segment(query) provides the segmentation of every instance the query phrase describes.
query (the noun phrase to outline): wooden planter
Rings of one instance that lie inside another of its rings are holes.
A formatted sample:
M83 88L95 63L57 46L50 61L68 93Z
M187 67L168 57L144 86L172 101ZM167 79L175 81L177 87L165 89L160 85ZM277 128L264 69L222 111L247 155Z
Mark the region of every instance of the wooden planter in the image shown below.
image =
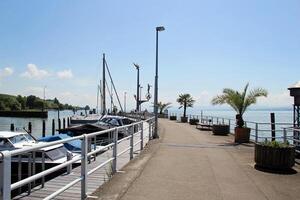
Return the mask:
M212 131L214 135L228 135L230 131L229 128L230 128L229 125L220 124L220 125L215 124L215 125L212 126Z
M168 118L168 115L163 113L162 114L158 114L158 118Z
M291 147L280 147L282 148L276 147L278 148L262 145L264 144L255 144L255 161L257 166L260 167L268 169L277 170L288 170L292 168L294 166L295 162L295 147L289 146Z
M183 123L187 123L188 121L188 117L181 117L181 122Z
M199 119L190 119L189 121L190 125L197 125L199 123Z
M249 128L242 128L236 127L235 130L235 143L249 143L250 137L250 133L251 129Z
M175 121L177 120L177 116L170 116L170 120Z

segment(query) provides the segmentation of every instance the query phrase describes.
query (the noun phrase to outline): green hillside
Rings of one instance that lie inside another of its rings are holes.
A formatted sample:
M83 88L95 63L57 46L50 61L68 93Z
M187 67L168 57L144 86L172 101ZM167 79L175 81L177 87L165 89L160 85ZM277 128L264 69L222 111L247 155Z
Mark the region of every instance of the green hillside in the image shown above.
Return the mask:
M23 96L19 95L17 96L5 94L0 94L0 110L10 111L27 110L33 110L52 109L56 109L58 108L62 110L67 109L71 109L69 110L76 109L81 109L80 107L67 104L63 104L59 102L56 98L52 99L48 99L44 101L44 100L40 98L33 95L27 96Z

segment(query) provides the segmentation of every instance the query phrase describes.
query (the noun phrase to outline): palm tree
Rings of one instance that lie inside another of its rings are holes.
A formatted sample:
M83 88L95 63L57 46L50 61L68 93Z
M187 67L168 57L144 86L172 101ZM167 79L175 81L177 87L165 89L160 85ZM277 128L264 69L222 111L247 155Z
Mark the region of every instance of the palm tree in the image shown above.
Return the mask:
M170 105L172 104L168 102L169 103L158 102L158 104L159 114L163 114L164 110L165 110L171 107Z
M181 105L179 108L179 109L183 107L184 111L183 117L186 117L186 111L187 107L193 107L193 105L195 101L191 96L190 94L180 94L178 100L177 98L177 102Z
M265 89L261 88L257 88L252 90L248 93L247 94L248 89L249 83L245 86L243 92L236 91L232 89L227 88L223 89L223 94L217 96L212 99L212 104L214 105L221 104L219 105L226 104L227 104L233 108L237 113L236 118L237 122L236 122L238 127L243 127L244 125L243 115L249 106L256 103L258 97L267 97L268 93Z

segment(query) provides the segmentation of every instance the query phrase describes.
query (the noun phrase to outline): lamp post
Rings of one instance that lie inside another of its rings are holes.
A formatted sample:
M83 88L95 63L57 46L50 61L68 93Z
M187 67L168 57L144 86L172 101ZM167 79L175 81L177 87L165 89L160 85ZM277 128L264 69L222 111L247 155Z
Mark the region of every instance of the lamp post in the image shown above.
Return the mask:
M158 131L158 32L163 31L166 29L162 26L159 27L156 27L156 64L155 77L155 81L154 98L154 108L155 120L155 124L153 136L154 140L155 138L159 138Z
M139 95L140 97L139 92L140 85L139 80L139 72L140 66L138 64L134 63L133 64L137 70L137 87L136 102L136 110L138 113L139 109L139 101L140 103Z
M139 95L140 95L139 100L139 111L143 110L141 109L143 101L142 98L142 90L143 86L140 86L140 90Z

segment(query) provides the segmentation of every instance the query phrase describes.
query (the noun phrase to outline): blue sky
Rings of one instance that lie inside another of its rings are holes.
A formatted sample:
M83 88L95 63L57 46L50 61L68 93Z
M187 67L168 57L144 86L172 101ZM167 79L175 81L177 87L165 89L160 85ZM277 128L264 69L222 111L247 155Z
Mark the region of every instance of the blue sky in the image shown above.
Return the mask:
M42 97L43 86L47 85L47 97L52 98L56 96L63 102L81 105L96 105L96 88L100 78L101 56L105 52L117 88L123 100L123 91L128 92L128 108L134 106L135 80L135 71L131 63L135 62L141 65L142 86L146 87L147 83L154 84L155 52L155 27L163 24L167 30L160 33L159 82L159 99L166 102L173 102L173 106L177 108L176 99L179 93L190 93L197 101L196 106L209 106L211 98L222 91L224 87L240 89L249 81L251 87L265 87L269 92L269 98L260 100L258 106L291 106L292 100L288 94L287 87L299 80L300 67L300 2L296 0L283 1L271 0L253 0L173 1L132 1L99 1L53 0L49 1L17 0L0 2L0 93L19 94L27 95L32 93Z

